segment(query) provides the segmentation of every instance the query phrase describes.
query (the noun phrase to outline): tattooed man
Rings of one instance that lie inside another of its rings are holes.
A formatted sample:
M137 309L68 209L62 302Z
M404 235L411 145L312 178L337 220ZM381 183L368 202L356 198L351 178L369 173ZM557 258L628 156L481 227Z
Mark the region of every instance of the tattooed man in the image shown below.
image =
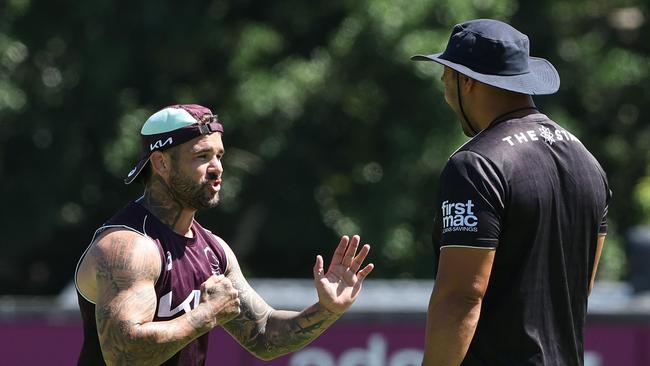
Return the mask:
M196 211L217 206L223 170L221 162L224 150L221 138L223 127L209 109L198 105L174 105L156 112L145 123L141 131L143 150L140 160L124 181L128 184L137 179L146 185L143 196L127 205L96 231L92 242L79 261L75 277L84 330L84 341L79 359L79 365L111 364L164 365L201 365L205 363L209 330L221 325L244 347L260 359L271 359L299 349L315 339L347 310L358 296L363 280L374 269L371 263L360 269L371 247L366 244L357 252L361 238L342 236L326 272L323 257L317 255L313 271L319 301L300 312L274 310L249 286L231 249L222 239L202 227L194 218Z

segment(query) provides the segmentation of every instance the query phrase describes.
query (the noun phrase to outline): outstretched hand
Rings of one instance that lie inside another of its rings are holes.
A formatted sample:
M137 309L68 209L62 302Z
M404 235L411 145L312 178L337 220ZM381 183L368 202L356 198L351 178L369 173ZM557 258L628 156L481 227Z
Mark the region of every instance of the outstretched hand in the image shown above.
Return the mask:
M347 235L342 237L334 253L327 272L324 272L324 262L322 256L318 255L313 269L315 284L318 294L320 303L329 310L337 314L341 314L347 310L355 300L361 289L363 281L375 266L372 263L359 270L370 249L370 245L366 244L362 247L358 254L356 253L359 245L360 239L359 235L354 235L351 240Z

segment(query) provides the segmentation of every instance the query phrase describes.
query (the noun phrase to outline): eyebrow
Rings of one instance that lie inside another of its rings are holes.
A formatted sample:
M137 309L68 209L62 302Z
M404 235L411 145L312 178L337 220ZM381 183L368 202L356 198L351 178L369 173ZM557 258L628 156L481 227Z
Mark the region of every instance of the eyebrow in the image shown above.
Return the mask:
M219 149L214 149L213 147L207 146L206 147L198 148L192 148L190 152L193 154L205 153L206 152L211 152L215 151L222 154L224 153L224 149L223 148Z

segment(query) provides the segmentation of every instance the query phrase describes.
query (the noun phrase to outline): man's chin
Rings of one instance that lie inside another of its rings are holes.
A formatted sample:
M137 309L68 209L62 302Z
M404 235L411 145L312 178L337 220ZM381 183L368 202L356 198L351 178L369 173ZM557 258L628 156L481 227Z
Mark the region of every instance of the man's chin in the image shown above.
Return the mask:
M220 194L219 190L215 191L210 188L206 191L204 191L205 196L201 203L203 206L203 208L213 208L217 206L220 200Z
M209 202L209 208L213 208L217 206L219 206L218 205L220 201L219 196L216 196L214 199Z
M201 210L210 209L218 206L219 200L218 192L214 197L201 200L197 200L191 205L194 210Z
M218 206L220 199L218 192L212 197L212 198L206 201L204 207L208 209L211 208Z

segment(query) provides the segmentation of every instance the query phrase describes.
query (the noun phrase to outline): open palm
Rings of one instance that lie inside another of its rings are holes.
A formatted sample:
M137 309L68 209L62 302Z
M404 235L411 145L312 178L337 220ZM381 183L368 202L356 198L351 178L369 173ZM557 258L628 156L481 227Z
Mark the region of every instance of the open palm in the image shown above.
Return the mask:
M342 237L334 253L327 272L324 272L324 265L323 258L318 254L314 268L314 276L315 284L318 294L320 303L334 313L341 314L352 305L361 289L363 280L374 268L374 264L368 264L361 270L359 270L371 248L367 243L362 247L358 254L356 253L360 242L360 237L356 235L350 239L346 236Z

